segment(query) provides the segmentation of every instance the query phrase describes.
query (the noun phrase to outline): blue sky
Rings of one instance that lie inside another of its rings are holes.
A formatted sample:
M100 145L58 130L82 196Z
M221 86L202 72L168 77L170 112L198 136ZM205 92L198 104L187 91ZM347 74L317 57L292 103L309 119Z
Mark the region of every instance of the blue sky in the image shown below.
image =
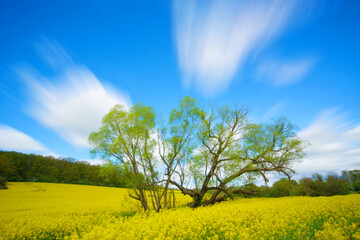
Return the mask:
M247 105L254 121L265 122L276 116L285 115L300 128L299 135L313 144L307 149L307 157L294 167L302 176L316 171L323 173L360 168L360 26L360 1L287 1L283 0L253 1L164 1L14 1L0 2L0 149L59 156L72 157L83 160L90 160L87 138L88 134L99 127L102 116L116 103L129 105L139 102L155 107L157 113L165 118L183 96L190 95L204 105Z

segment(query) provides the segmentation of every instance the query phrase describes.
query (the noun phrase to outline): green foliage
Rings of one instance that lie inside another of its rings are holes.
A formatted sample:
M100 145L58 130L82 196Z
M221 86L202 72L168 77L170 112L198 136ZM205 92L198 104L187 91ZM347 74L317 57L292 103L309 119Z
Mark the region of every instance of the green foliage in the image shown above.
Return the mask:
M296 191L298 183L294 180L291 180L284 178L274 183L271 189L270 194L271 197L275 197L294 196L296 193Z
M360 170L355 170L357 169L350 171L343 171L342 174L343 179L345 179L350 185L352 191L356 192L360 192Z
M350 193L350 184L345 180L341 178L334 174L333 175L329 175L326 180L325 187L325 193L327 196L340 195L345 195Z
M0 155L0 176L6 176L14 172L15 171L15 167L9 158L5 155Z
M282 117L269 124L260 124L250 123L247 117L248 112L245 107L239 107L224 106L217 109L212 108L208 110L199 107L198 103L192 98L187 96L180 101L178 108L171 112L168 123L156 130L155 125L155 114L153 108L139 103L126 110L124 106L117 105L104 116L101 128L96 132L90 134L89 141L92 147L92 153L109 160L116 160L123 168L125 175L130 174L128 179L135 192L134 198L140 200L144 205L145 211L147 207L143 189L148 188L158 204L163 196L166 200L166 194L169 184L178 188L183 194L191 196L194 200L194 207L224 200L228 197L233 198L232 194L244 194L249 190L230 187L242 178L253 179L261 175L266 181L268 172L278 172L290 177L294 172L291 167L292 163L302 158L304 154L303 150L306 144L296 137L296 129L286 118ZM209 201L203 199L210 189L213 193ZM162 193L158 192L159 183L163 183ZM154 138L157 131L157 139Z
M0 155L0 189L7 189L7 181L6 176L15 172L15 167L8 156L4 155Z
M157 181L158 174L156 170L156 163L153 159L156 142L153 138L155 123L155 114L154 109L150 106L145 106L139 103L128 109L121 105L117 105L110 110L110 112L103 117L102 126L97 132L92 132L89 137L89 142L92 147L91 153L99 156L104 159L117 161L121 166L123 173L127 177L127 181L134 191L132 197L140 201L144 209L147 210L148 206L147 196L144 190L155 191L150 195L154 196L157 191L158 187L155 183ZM161 204L158 198L156 203Z
M82 184L91 185L122 187L129 187L129 186L123 173L120 169L113 169L113 171L102 171L102 166L98 165L91 165L87 162L83 161L79 161L69 158L61 158L57 159L53 157L30 154L26 154L15 152L0 152L0 171L7 180L13 182L41 182L64 183Z
M326 180L324 182L324 177L317 173L313 174L313 178L304 178L299 181L299 183L293 180L282 179L274 183L271 188L265 187L264 186L260 187L261 190L259 195L266 197L300 196L311 196L313 197L322 196L345 195L350 193L350 185L348 181L344 177L340 177L335 174L331 174L327 176ZM267 191L270 194L266 194Z
M0 189L7 189L8 187L7 186L7 182L5 177L0 177Z
M121 166L110 161L106 162L100 166L99 171L99 176L104 179L103 180L105 185L113 187L120 187L129 188L131 187L127 180L128 179L124 177L124 170Z

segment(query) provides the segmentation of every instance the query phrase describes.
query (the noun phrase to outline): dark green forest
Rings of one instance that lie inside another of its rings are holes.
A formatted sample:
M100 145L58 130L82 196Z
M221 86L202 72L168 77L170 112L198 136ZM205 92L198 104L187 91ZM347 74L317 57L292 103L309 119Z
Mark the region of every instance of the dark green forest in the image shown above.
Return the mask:
M354 170L352 171L342 171L341 176L334 174L329 174L325 177L321 175L316 173L312 175L312 177L303 178L298 181L294 180L290 180L286 178L281 179L273 184L271 187L267 186L263 186L249 185L245 187L248 191L257 192L256 196L261 197L273 197L296 196L310 196L312 197L323 196L344 195L357 192L358 194L360 191L360 170Z
M6 189L6 182L37 182L60 183L78 184L104 186L127 188L131 187L127 181L123 171L121 167L115 164L110 163L105 163L101 165L92 165L85 161L81 161L71 158L55 158L51 156L46 156L31 154L27 154L16 152L10 152L0 151L0 186ZM284 178L276 182L271 186L258 186L251 184L243 186L243 197L272 197L295 196L322 196L343 195L355 192L360 192L360 170L353 170L351 171L342 171L341 176L334 174L330 174L325 177L319 174L314 174L310 177L299 180L289 180Z
M108 163L100 165L92 165L85 161L81 161L71 158L55 158L51 156L46 156L31 154L27 154L16 152L8 152L0 151L0 176L3 180L1 181L18 182L37 182L62 183L92 185L117 187L121 187L125 188L129 187L122 173L122 169L114 164Z

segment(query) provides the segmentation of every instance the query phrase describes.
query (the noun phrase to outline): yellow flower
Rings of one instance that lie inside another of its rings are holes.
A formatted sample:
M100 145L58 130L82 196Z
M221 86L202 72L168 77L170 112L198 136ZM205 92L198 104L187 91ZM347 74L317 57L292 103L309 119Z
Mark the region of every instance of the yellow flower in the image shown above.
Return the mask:
M163 210L159 213L140 211L133 215L137 208L136 202L127 197L127 189L75 185L36 183L10 183L8 190L0 192L0 239L87 239L91 240L104 239L124 239L128 240L137 239L279 239L283 238L300 239L360 239L360 195L355 195L311 198L307 197L289 197L274 199L266 198L240 199L210 206L193 209L182 207L175 209ZM192 200L176 192L177 206L181 206ZM45 191L35 191L40 188Z

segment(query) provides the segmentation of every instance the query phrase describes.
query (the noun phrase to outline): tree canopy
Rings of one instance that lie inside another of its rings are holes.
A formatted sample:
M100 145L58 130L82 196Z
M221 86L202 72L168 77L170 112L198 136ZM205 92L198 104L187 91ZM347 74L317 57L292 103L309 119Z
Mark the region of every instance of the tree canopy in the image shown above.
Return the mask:
M27 154L16 152L6 152L0 151L0 177L6 178L9 182L39 182L62 183L80 184L106 186L117 187L122 187L126 188L131 187L128 183L128 179L125 175L121 166L109 163L105 163L101 165L92 165L85 161L81 161L71 158L55 158L51 156L46 156L31 154Z
M146 189L150 189L150 195L154 208L158 210L163 207L167 207L167 193L169 186L176 187L184 194L193 198L192 207L212 204L231 198L238 193L249 193L237 185L238 179L261 177L267 182L269 172L278 172L290 178L294 172L291 164L303 157L306 144L296 136L296 128L286 118L281 117L268 124L250 122L247 108L224 106L215 110L212 106L209 110L201 107L192 97L185 97L180 102L178 107L171 112L167 123L157 126L154 108L137 103L127 111L124 106L116 105L103 119L102 127L96 132L91 133L88 140L92 146L92 153L99 154L102 158L117 160L132 176L129 180L132 184L135 193L130 195L141 202L144 209L148 210Z

